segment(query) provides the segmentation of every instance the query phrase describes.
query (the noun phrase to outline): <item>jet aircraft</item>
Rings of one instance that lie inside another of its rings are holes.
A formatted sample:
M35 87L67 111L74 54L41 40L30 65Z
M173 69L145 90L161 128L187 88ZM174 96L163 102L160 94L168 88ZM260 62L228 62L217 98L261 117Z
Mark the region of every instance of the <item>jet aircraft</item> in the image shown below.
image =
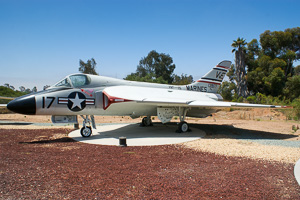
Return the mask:
M77 123L77 115L83 117L83 126L80 132L83 137L89 137L92 133L92 127L96 130L96 124L94 119L94 115L110 116L129 116L132 118L137 118L141 116L147 116L142 119L142 125L147 126L152 125L151 116L158 116L158 118L163 124L169 122L173 116L179 116L180 121L177 132L185 132L189 131L189 126L185 119L186 116L203 118L208 116L215 112L218 108L225 107L267 107L271 108L276 106L268 105L224 102L222 96L217 93L219 87L231 65L231 61L222 61L201 78L193 83L186 85L173 85L130 81L101 76L85 74L73 74L66 77L46 90L26 95L15 99L8 103L7 108L13 112L30 115L52 115L52 123Z

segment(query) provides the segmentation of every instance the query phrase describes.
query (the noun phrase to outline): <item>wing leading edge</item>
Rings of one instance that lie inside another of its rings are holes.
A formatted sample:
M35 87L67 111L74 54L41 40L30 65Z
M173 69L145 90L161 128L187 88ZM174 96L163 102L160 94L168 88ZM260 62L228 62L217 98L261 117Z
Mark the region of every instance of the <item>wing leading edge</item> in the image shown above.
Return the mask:
M272 108L280 108L280 106L257 104L240 103L219 101L220 99L219 95L215 94L191 91L165 89L155 88L151 88L132 86L116 86L112 87L109 87L104 90L104 93L110 97L117 100L115 103L125 101L120 101L120 99L124 99L126 101L133 101L139 103L150 104L154 104L158 106L164 106L168 105L170 106L193 107L249 107Z

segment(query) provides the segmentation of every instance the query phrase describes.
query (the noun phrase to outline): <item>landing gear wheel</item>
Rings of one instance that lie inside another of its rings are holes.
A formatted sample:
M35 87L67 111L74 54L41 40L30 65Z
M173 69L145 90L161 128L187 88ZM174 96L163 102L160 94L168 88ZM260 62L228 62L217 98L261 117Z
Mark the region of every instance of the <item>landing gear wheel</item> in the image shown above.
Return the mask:
M92 133L92 130L90 126L85 126L87 127L82 127L80 131L80 132L83 138L84 137L90 137Z
M183 133L188 132L190 131L188 123L184 121L183 121L178 124L178 128L177 132L179 133Z
M150 117L144 117L142 120L142 124L140 125L145 126L152 126L152 124L153 126L152 121Z

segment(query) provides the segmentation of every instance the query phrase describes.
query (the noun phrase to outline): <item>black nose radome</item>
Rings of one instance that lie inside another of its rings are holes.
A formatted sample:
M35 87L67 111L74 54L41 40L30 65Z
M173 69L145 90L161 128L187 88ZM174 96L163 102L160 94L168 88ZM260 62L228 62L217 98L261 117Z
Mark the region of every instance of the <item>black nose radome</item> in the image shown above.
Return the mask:
M36 113L36 101L34 96L33 95L29 95L27 96L26 96L15 99L7 104L7 108L12 111L17 113L31 115L35 115Z

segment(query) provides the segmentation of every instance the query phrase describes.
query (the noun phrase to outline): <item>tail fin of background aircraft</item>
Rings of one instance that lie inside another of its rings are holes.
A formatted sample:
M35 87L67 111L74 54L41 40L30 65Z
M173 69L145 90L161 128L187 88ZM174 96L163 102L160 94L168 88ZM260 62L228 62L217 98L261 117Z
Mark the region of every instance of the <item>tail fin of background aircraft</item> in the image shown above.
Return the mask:
M213 93L217 93L218 90L227 72L230 68L231 64L231 61L222 61L201 78L197 81L187 86L187 89L190 90L194 90L204 92Z

